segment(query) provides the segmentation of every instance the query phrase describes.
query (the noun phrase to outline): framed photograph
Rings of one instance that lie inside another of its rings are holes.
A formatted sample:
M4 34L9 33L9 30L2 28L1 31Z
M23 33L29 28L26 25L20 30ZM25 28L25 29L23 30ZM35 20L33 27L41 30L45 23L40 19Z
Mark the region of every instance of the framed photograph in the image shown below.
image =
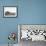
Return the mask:
M4 6L4 17L16 17L17 15L17 7L15 6Z

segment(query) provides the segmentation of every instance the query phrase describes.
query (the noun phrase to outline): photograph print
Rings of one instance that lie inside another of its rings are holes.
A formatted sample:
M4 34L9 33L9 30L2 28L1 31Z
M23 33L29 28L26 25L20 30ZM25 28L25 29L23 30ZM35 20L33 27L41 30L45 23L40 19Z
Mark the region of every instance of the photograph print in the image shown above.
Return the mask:
M13 7L7 6L9 7L4 7L4 17L16 17L17 15L17 7Z

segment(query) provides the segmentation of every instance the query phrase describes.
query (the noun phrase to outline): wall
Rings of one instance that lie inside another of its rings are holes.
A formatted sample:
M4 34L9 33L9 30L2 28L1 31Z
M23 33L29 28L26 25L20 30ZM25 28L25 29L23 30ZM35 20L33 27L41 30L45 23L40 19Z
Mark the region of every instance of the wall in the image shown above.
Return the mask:
M18 4L18 0L13 0L15 1L11 0L0 0L0 44L7 44L9 42L8 38L8 34L11 32L16 32L16 36L18 31L17 32L17 28L18 18L3 18L3 6L18 6L17 2ZM17 37L15 42L18 43L18 42L17 38L18 39Z
M46 20L45 22L46 16L46 0L21 0L17 1L19 2L18 6L19 4L19 19L20 17L19 21L20 19L19 23L24 24L46 24Z
M14 31L15 32L17 33L18 32L17 27L18 24L46 24L46 0L0 0L0 44L7 44L8 42L7 35L8 37L9 32L13 31L12 32ZM18 6L18 17L14 18L3 18L3 6L13 6L11 5L16 6ZM16 42L17 44L17 39Z

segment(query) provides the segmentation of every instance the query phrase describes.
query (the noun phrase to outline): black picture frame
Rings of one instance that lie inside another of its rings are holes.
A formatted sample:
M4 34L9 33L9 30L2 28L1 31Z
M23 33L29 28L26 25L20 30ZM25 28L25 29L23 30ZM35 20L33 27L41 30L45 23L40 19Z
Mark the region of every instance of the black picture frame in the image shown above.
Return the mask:
M18 7L16 6L3 6L3 17L6 18L16 18L18 15Z

